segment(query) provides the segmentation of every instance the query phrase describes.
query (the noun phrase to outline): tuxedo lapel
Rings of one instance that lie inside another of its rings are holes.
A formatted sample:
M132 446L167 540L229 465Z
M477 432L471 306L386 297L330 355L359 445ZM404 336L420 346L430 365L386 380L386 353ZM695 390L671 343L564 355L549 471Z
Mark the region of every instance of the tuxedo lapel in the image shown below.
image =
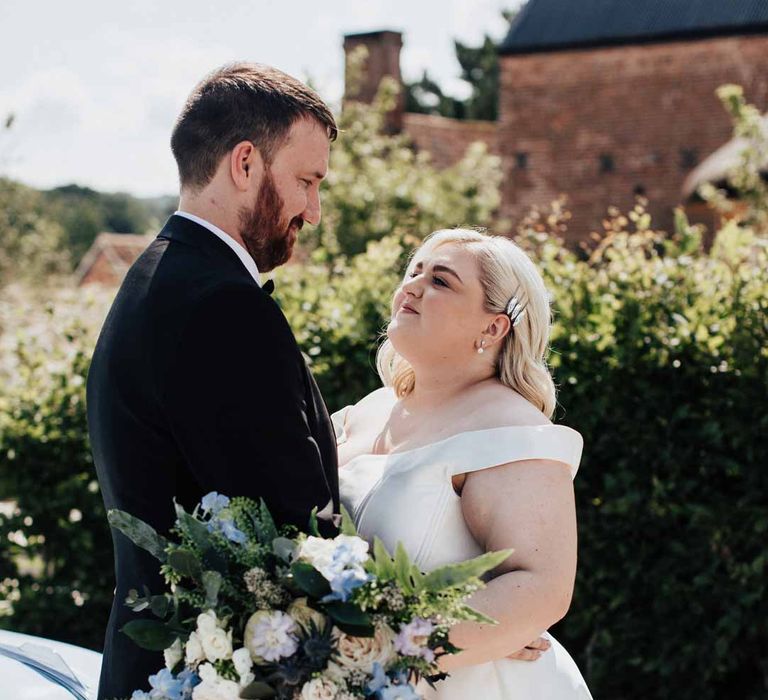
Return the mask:
M169 240L196 248L218 266L224 267L239 278L246 279L257 286L259 286L233 250L217 236L203 226L182 216L172 215L156 238Z

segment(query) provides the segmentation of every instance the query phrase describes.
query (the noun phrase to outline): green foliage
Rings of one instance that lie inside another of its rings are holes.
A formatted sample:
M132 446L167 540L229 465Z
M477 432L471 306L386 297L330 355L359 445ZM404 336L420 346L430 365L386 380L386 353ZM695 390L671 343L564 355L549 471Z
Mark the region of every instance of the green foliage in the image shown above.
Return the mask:
M591 252L569 253L558 236L568 215L557 208L523 223L517 238L539 265L553 294L554 324L550 362L560 388L558 420L582 432L586 446L576 486L580 528L580 564L572 610L554 632L581 665L596 698L763 698L768 676L767 575L768 418L768 243L753 228L731 220L716 236L710 251L701 250L701 231L678 213L672 235L658 233L642 206L623 216L616 211L606 236ZM0 300L0 495L4 500L0 529L0 625L99 648L113 588L111 546L86 439L83 380L105 301L84 312L82 300L70 295L41 314L11 298ZM307 263L279 269L277 294L332 410L354 402L379 385L372 362L377 340L387 321L389 304L411 247L432 228L455 223L481 223L490 216L493 188L470 170L491 168L486 155L454 171L454 182L439 184L415 172L422 164L404 142L377 134L380 117L355 106L338 145L325 204L324 223ZM213 563L205 562L206 595L213 596Z
M406 85L406 110L412 112L434 114L457 119L483 120L494 121L498 118L499 77L500 73L497 41L485 34L483 41L479 46L473 47L456 40L454 46L457 60L461 68L460 76L471 88L471 94L465 99L460 99L444 94L440 87L425 70L420 80ZM516 11L501 11L507 23L511 22L515 15Z
M763 438L768 422L768 241L732 223L719 232L710 253L701 251L701 232L678 213L678 230L668 238L652 230L642 206L625 217L617 217L610 233L586 261L579 261L545 234L523 230L521 239L537 259L556 298L552 361L560 387L560 420L580 431L586 440L582 465L575 483L579 508L580 560L573 609L555 632L580 662L597 697L763 698L768 668L758 650L768 642L766 582L768 513L765 506L768 489L768 446Z
M415 152L407 135L387 135L383 127L386 112L393 106L397 88L392 81L383 80L374 106L349 102L340 118L342 132L333 147L326 191L323 195L323 220L314 235L314 246L322 248L326 256L355 255L365 250L366 243L389 236L403 237L407 235L421 238L435 229L466 224L489 225L500 202L498 190L501 178L500 160L489 154L480 142L471 147L463 160L449 169L439 170L432 166L429 154Z
M124 193L102 193L88 188L75 185L66 185L43 193L49 217L55 219L64 229L67 242L73 261L79 261L93 242L98 233L105 232L142 234L149 230L156 229L161 220L155 213L155 207L149 203Z
M62 299L42 310L34 303L21 304L6 296L0 300L2 336L0 363L0 536L0 627L77 643L96 649L101 648L114 586L111 540L92 464L87 435L85 408L85 379L95 330L102 319L103 306L95 303L92 310L81 296L74 310ZM20 323L25 330L18 341L13 340Z
M60 225L45 213L43 197L37 191L7 179L0 177L0 287L14 281L42 280L48 282L54 277L62 275L70 269L70 258L64 245L64 233Z
M762 115L755 106L746 102L742 86L729 84L719 87L717 94L732 120L734 141L741 146L738 161L727 174L727 184L735 198L729 198L727 193L717 189L711 184L702 185L699 189L699 195L729 218L736 217L739 221L764 233L768 233L768 184L766 176L768 172L768 114Z

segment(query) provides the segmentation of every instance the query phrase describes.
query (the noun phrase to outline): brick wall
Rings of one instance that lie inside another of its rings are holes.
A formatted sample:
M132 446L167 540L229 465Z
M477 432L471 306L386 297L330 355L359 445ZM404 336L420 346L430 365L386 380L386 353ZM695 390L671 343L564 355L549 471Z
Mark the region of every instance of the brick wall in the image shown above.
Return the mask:
M413 140L418 150L431 152L433 163L440 169L452 165L462 158L468 148L473 142L480 141L486 144L490 152L497 153L497 122L481 121L467 121L451 119L439 116L411 113L404 113L403 118L403 129Z
M747 99L764 111L768 108L768 36L753 36L502 57L498 143L505 173L502 196L502 215L515 218L533 205L545 205L560 193L568 194L574 216L568 238L581 240L592 230L599 230L607 206L613 204L626 209L632 205L635 193L642 193L650 199L651 212L661 226L670 225L672 208L679 203L681 186L690 169L731 137L730 121L713 92L721 83L734 82L744 85Z

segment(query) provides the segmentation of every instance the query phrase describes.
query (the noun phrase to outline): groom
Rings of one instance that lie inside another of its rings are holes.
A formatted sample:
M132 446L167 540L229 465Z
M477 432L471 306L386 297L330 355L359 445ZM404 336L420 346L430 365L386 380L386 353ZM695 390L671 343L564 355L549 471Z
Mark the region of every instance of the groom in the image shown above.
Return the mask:
M306 85L271 67L240 63L215 71L193 90L176 123L170 142L182 182L179 209L126 275L103 328L93 356L87 387L88 423L95 465L106 508L122 508L166 534L174 520L173 498L189 510L209 491L264 499L277 521L305 528L314 506L328 535L333 531L332 514L340 512L335 441L327 410L282 312L259 282L259 275L287 262L303 224L318 225L321 214L319 184L327 174L330 145L338 131L330 109ZM123 604L129 590L147 584L154 593L163 589L158 562L114 529L116 591L106 635L98 699L127 697L163 665L162 654L141 650L119 630L136 615Z

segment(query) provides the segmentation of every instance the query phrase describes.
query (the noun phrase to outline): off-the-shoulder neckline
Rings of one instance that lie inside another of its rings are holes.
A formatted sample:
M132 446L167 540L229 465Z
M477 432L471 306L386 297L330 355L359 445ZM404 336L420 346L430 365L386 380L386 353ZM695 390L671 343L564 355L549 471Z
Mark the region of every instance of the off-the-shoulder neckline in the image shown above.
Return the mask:
M500 431L517 430L546 430L551 429L564 430L573 433L581 439L581 434L577 431L567 426L556 424L542 424L540 425L508 426L501 426L494 428L472 430L459 432L445 438L423 445L401 451L395 451L387 453L362 453L353 457L341 468L344 469L349 463L362 457L396 457L409 454L423 450L427 448L438 446L462 436L476 435L486 433L492 433ZM342 427L342 430L346 440L346 433Z

